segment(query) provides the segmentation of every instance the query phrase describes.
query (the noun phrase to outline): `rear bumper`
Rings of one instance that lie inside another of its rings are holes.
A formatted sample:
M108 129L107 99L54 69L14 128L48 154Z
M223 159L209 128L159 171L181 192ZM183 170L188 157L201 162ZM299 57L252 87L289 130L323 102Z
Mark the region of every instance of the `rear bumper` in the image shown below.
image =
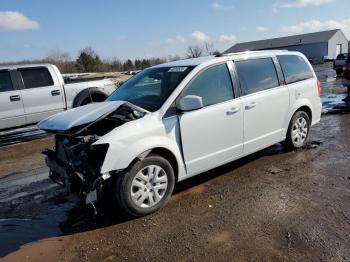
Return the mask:
M322 104L321 102L319 103L314 107L313 111L312 124L311 124L312 126L320 122L322 111Z

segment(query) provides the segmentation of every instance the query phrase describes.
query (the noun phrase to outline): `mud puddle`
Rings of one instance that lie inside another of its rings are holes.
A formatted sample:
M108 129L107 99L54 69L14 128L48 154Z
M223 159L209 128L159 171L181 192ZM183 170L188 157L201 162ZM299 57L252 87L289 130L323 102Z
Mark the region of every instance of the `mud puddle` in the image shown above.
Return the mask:
M340 93L342 94L324 94L321 96L322 108L322 114L330 114L339 113L350 112L350 100L348 94L344 93Z
M60 224L67 219L67 211L73 208L78 203L77 199L66 197L66 192L48 179L48 173L46 168L26 173L11 175L0 179L0 208L1 212L0 219L0 241L1 245L0 252L0 258L19 249L22 245L49 237L61 235Z

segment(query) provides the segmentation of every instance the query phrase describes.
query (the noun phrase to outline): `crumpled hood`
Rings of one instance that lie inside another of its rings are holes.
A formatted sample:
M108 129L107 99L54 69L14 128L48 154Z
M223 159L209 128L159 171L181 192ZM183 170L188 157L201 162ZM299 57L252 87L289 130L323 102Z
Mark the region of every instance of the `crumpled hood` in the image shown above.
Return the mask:
M121 101L106 101L108 102L103 102L91 104L79 107L57 114L45 119L38 123L38 127L43 130L48 131L63 132L69 130L74 127L86 125L95 121L98 119L111 113L127 102Z

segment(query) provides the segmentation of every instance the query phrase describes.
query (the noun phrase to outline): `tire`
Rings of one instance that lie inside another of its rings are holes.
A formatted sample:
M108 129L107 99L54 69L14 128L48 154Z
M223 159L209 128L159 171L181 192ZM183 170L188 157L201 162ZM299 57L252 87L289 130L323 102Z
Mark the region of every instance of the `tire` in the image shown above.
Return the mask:
M339 76L341 76L343 72L342 69L337 69L336 71L336 75Z
M123 211L132 216L138 217L147 215L157 211L165 204L173 192L175 181L175 177L173 169L169 162L159 155L152 154L141 160L136 162L122 174L117 175L115 193L117 204Z
M284 147L288 150L292 150L302 148L306 143L309 135L310 127L310 119L306 112L302 111L297 111L293 116L290 122L287 132L286 139L284 142Z

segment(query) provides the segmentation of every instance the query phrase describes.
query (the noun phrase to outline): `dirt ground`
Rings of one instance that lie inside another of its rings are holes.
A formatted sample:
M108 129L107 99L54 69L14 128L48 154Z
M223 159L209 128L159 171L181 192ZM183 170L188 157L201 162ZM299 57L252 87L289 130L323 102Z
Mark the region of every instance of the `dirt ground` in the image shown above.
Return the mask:
M102 208L98 215L94 215L91 208L79 205L76 199L66 196L64 192L45 179L19 188L12 185L14 180L25 181L30 175L17 174L0 179L0 260L5 261L160 261L344 261L350 261L350 119L349 114L342 110L323 116L321 122L312 129L308 146L298 151L285 152L279 144L250 156L180 183L176 186L175 193L167 205L160 211L144 218L130 219L122 216L112 207ZM29 170L31 164L39 168L42 159L38 152L44 147L51 144L52 138L48 138L0 149L1 173ZM330 81L325 69L321 71L325 85L330 83L333 93L344 92L340 86L334 87L337 80ZM29 193L20 197L12 197L24 192ZM41 172L32 171L39 177Z
M53 146L53 138L54 137L50 136L45 138L19 144L5 146L0 148L0 177L16 173L23 172L45 166L44 160L44 156L40 153L45 149Z

